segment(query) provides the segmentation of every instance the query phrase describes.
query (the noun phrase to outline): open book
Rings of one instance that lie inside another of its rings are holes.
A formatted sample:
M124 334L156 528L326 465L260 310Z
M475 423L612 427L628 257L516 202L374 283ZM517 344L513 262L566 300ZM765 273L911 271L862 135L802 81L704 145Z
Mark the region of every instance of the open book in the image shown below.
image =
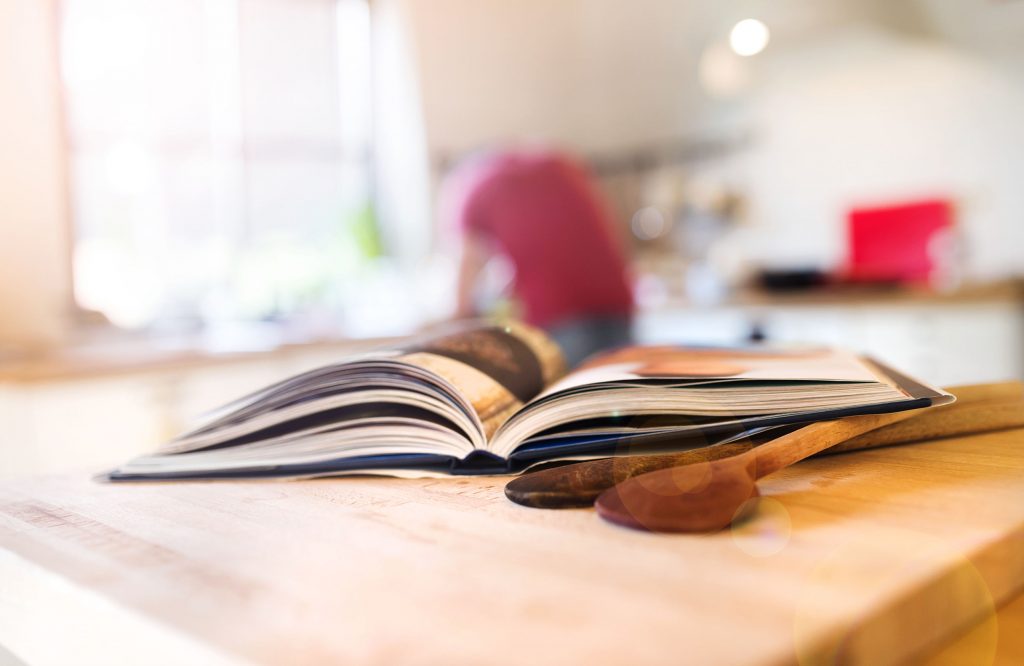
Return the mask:
M827 349L798 350L649 347L627 347L594 358L565 375L560 351L543 333L521 324L501 325L461 325L396 347L365 353L282 381L220 408L155 454L133 459L108 475L111 480L186 478L278 477L376 473L406 476L516 473L542 462L691 448L758 434L772 428L856 414L900 411L953 401L953 397L866 359Z

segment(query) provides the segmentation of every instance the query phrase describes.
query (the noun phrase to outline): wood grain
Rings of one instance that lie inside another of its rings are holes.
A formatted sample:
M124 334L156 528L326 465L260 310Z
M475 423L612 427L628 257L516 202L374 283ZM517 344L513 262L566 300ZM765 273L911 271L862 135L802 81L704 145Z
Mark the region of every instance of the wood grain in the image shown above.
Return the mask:
M1024 595L1020 595L1001 607L994 613L987 614L969 630L957 636L921 662L920 666L977 666L982 663L991 666L1019 666L1024 663Z
M1024 398L1020 399L1002 400L957 405L956 403L927 410L918 417L904 422L893 424L852 438L828 449L822 454L832 454L934 439L953 436L1024 427Z
M553 663L811 664L817 663L894 664L924 653L1021 587L1024 577L1024 430L812 459L765 479L758 515L741 528L710 536L663 536L625 530L603 523L589 510L541 512L514 505L502 497L503 478L424 480L361 478L316 481L100 485L83 478L36 478L0 484L0 548L7 550L0 586L0 643L30 663L145 663L166 654L193 654L202 646L211 655L272 664L515 663L534 658ZM141 645L126 635L117 644L89 642L88 636L116 637L121 622L158 626ZM67 616L69 598L106 610ZM64 582L62 595L44 594L53 578ZM73 619L76 631L55 631Z

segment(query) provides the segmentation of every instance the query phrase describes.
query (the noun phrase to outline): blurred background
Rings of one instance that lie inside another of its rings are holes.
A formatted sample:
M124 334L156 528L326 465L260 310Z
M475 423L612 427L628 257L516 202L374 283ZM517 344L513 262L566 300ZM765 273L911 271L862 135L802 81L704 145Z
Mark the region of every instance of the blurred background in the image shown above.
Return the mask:
M1024 377L1024 0L84 0L0 0L0 473L93 468L151 450L196 414L267 382L450 317L456 311L459 239L439 210L444 182L468 157L509 147L542 146L573 157L589 172L628 260L635 340L647 343L735 344L751 341L825 343L867 352L937 385ZM515 313L514 270L496 255L483 267L471 296L480 313Z

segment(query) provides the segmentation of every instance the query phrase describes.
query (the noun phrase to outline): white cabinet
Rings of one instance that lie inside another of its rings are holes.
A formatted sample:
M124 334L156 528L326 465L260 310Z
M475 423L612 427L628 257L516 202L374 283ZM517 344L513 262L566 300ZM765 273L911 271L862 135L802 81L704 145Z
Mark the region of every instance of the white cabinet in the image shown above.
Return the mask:
M637 320L636 330L637 340L644 343L735 344L746 342L755 327L764 334L768 342L821 344L846 348L873 356L925 381L941 385L1024 378L1024 305L1013 299L985 301L916 301L907 299L890 302L844 305L823 303L770 305L729 305L707 308L681 307L641 313Z

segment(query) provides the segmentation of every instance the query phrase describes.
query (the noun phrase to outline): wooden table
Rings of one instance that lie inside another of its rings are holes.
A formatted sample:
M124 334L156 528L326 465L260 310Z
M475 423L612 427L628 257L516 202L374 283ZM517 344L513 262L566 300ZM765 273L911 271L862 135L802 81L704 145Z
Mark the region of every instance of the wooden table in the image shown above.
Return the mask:
M630 531L601 522L591 510L543 511L513 505L502 497L502 478L415 480L357 478L316 481L102 485L85 478L42 478L0 482L0 645L30 664L246 663L305 664L340 663L630 663L759 664L900 663L926 656L980 620L977 630L933 663L984 663L1007 643L993 610L1024 587L1024 434L1023 430L819 458L784 471L760 484L766 496L755 519L733 530L710 536L660 535ZM1006 621L1024 627L1020 610Z

